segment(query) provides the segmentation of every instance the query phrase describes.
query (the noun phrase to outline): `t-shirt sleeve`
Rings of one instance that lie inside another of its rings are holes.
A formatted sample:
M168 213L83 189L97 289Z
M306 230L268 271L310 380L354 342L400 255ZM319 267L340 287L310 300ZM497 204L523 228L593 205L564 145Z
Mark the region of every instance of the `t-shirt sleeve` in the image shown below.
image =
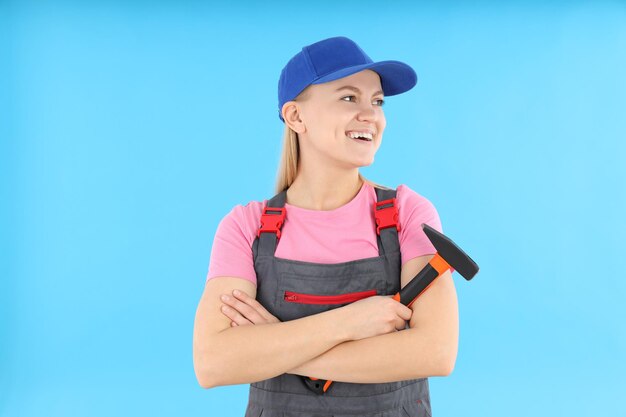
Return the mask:
M408 261L416 257L427 255L434 255L437 251L423 231L421 224L425 223L443 234L440 218L435 207L428 199L412 190L404 184L397 187L397 199L399 215L399 221L401 228L399 235L401 255L403 265Z
M253 263L253 256L249 228L246 223L246 208L240 205L236 205L227 215L223 217L218 226L215 234L211 253L206 281L213 278L222 276L239 277L250 281L256 285L256 274Z

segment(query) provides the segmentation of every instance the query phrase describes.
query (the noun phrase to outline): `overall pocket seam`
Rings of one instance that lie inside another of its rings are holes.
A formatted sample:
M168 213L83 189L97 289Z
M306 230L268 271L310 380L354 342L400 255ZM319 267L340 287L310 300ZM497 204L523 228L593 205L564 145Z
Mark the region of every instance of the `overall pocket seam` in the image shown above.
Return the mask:
M350 292L348 293L324 295L298 292L285 290L283 298L285 302L300 304L311 304L326 305L343 304L357 301L378 294L378 289L370 289L370 290Z
M365 274L357 274L346 277L334 277L327 279L315 279L317 277L310 277L314 279L308 279L300 275L285 273L281 274L277 283L277 288L274 294L274 305L278 306L283 303L293 304L284 299L286 291L291 292L318 295L324 295L298 289L303 287L299 283L304 285L308 284L310 289L312 284L316 284L308 291L317 291L324 292L324 290L319 290L319 288L331 289L336 288L340 289L346 286L341 284L358 279L357 283L360 284L346 294L375 290L377 295L385 294L386 288L386 279L379 272ZM340 303L330 303L326 305L337 305ZM327 294L333 296L336 294Z

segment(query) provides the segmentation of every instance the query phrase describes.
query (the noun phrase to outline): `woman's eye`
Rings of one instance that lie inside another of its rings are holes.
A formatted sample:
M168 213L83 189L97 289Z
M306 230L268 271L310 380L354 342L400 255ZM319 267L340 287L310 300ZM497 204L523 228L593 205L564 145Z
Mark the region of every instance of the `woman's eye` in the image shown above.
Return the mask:
M380 102L379 106L383 106L385 102L383 99L377 99L376 101ZM349 96L345 96L340 99L343 100L347 98L352 98L357 96L351 95Z

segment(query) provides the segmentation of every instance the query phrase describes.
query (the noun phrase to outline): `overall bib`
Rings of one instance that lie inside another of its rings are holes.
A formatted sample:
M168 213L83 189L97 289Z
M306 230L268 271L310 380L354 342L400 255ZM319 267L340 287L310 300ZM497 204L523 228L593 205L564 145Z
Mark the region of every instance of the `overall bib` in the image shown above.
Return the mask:
M371 295L395 295L400 289L401 259L397 227L376 228L379 256L346 262L326 264L276 258L274 254L282 223L277 226L277 233L259 233L252 246L255 270L257 275L257 300L272 314L282 322L296 319L334 309ZM367 416L388 417L431 416L428 379L424 378L386 383L351 383L334 381L326 393L317 395L307 387L302 376L287 373L268 379L250 384L249 399L245 417L346 417ZM396 190L375 189L378 203L389 199L389 205L394 206ZM266 209L285 207L286 191L282 191L267 202Z

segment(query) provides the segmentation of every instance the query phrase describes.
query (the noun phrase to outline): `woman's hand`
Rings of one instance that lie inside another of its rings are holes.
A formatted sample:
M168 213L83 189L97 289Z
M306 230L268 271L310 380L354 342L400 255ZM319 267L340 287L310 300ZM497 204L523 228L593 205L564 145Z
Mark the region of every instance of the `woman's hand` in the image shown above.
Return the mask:
M231 319L231 327L254 324L262 324L277 323L281 321L268 312L258 301L242 291L234 290L232 295L222 295L222 301L224 304L221 309L222 313ZM226 300L224 296L228 297Z
M349 313L345 323L353 331L351 340L357 340L406 329L406 322L412 317L412 310L408 307L393 299L392 296L370 296L342 307L342 309L346 309Z

